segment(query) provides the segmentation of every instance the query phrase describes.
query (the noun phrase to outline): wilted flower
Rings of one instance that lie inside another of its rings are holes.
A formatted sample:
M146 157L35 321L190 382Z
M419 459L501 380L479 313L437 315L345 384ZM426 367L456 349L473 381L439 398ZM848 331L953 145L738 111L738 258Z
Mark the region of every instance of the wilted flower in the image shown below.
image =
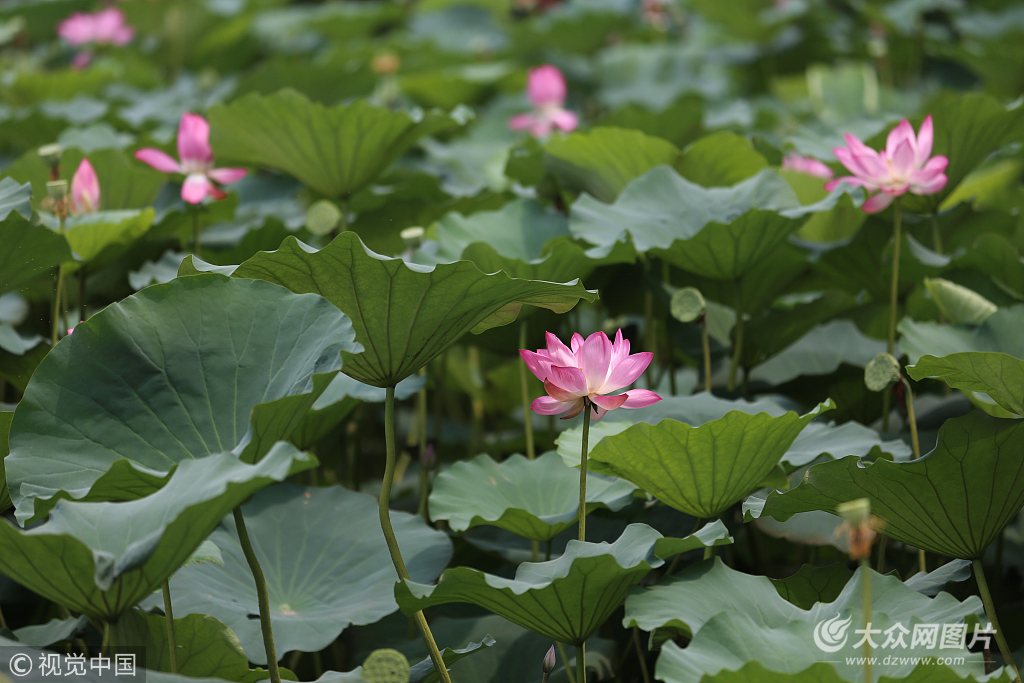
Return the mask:
M70 207L70 213L75 216L99 211L100 197L100 188L97 176L91 164L87 158L83 158L71 181L70 190L71 194Z
M73 46L96 44L124 45L133 39L135 32L134 28L126 24L124 15L119 8L109 7L93 14L79 12L72 15L58 25L57 34ZM73 63L76 68L84 68L91 59L91 52L83 51L76 56Z
M574 130L579 123L576 114L563 108L567 92L565 80L559 69L551 65L545 65L529 71L527 90L528 98L535 108L533 112L514 116L507 123L512 130L521 130L528 129L533 137L547 137L555 128L567 132Z
M210 131L208 122L201 115L185 113L181 119L177 137L177 142L180 164L164 152L153 148L140 149L135 154L136 158L160 171L168 173L181 173L186 176L181 192L182 200L198 205L208 194L216 199L222 199L227 195L213 183L226 184L236 182L246 175L246 169L238 168L213 168L213 155L208 141Z
M796 154L789 154L782 160L782 170L792 170L828 180L834 177L833 171L824 163L816 159L809 157Z
M854 175L841 177L826 184L825 188L830 191L841 182L863 187L870 192L881 191L865 202L862 207L865 212L874 213L884 210L897 197L909 191L914 194L923 195L933 194L942 190L948 180L944 172L949 162L947 157L939 155L930 158L933 142L933 123L930 114L924 120L916 137L912 127L905 118L888 135L885 149L879 152L868 147L852 134L845 134L847 147L833 150L840 162Z
M851 559L857 560L869 557L871 552L871 547L877 535L876 529L881 527L884 522L870 513L870 499L865 498L838 504L836 511L845 521L837 528L836 533L846 535Z
M648 406L660 400L660 396L649 390L636 389L617 395L607 395L635 382L651 363L654 354L647 352L629 355L630 341L623 339L620 328L613 344L603 332L595 332L586 339L577 333L572 336L570 350L552 333L546 332L547 348L536 351L520 350L520 354L530 371L543 382L548 395L537 398L531 405L532 411L545 415L553 415L568 411L563 420L579 415L589 401L594 407L594 419L600 419L606 411L618 408L634 409Z

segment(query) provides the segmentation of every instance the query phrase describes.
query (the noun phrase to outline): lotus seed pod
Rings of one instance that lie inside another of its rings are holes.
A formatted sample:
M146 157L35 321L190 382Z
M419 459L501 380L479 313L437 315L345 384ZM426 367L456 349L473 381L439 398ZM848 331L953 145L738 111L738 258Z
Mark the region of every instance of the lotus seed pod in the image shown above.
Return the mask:
M405 243L408 249L413 250L418 249L422 244L425 234L425 230L421 227L411 227L405 229L400 232L400 236Z
M704 298L698 289L691 287L686 287L675 292L672 297L670 305L670 311L672 316L681 322L692 322L700 318L704 313L706 307L706 303Z
M316 202L307 209L305 222L307 230L316 235L326 235L336 228L343 216L342 212L334 203L329 200L324 199Z
M871 513L871 506L870 499L866 498L862 498L837 505L836 510L837 514L852 525L856 527L865 523L870 519Z
M38 150L38 154L51 170L59 167L61 160L63 150L61 145L55 143L42 146Z
M360 676L366 683L408 683L410 679L410 668L407 658L401 653L393 649L379 649L372 652L364 662Z
M865 368L864 380L867 388L871 391L880 392L888 389L901 380L900 364L891 354L884 353L876 356Z
M959 324L980 325L990 316L998 310L997 306L984 297L970 289L941 278L925 278L924 283L936 305L948 321L953 324Z
M68 183L66 180L57 180L55 181L49 181L46 185L49 196L56 202L62 202L67 199Z

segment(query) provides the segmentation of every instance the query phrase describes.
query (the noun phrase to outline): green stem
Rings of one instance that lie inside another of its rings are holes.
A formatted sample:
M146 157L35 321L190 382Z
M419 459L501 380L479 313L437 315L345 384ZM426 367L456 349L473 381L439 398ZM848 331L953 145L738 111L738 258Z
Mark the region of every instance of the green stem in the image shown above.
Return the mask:
M87 268L83 263L78 271L79 281L79 320L84 322L87 318L86 301Z
M579 683L586 683L586 664L585 643L580 645L576 646L576 681Z
M172 674L177 674L178 671L176 657L176 640L174 626L174 621L170 591L169 586L169 579L163 583L163 595L169 651L169 660Z
M995 637L1006 664L1013 672L1017 683L1022 683L1021 676L1013 658L1012 654L997 618L994 604L984 572L982 563L980 559L973 559L975 576L985 609L986 615L995 632Z
M469 447L469 456L474 456L481 452L481 447L483 439L484 423L484 406L482 398L482 393L484 389L483 377L480 359L479 347L470 344L467 351L470 374L473 390L471 397L472 420Z
M198 257L201 257L200 226L200 215L198 206L194 206L192 210L193 218L193 254Z
M740 280L737 279L735 283L735 313L736 317L733 355L730 368L727 387L730 392L735 390L736 384L737 373L742 354L744 338L744 323L743 314L742 293Z
M390 520L389 501L394 478L396 455L395 420L395 386L390 386L386 388L385 419L386 466L379 501L379 513L381 526L393 563L400 578L407 581L410 577L399 548ZM428 624L422 611L417 611L414 617L435 668L444 683L452 683Z
M261 627L268 665L271 683L280 683L281 679L271 625L269 598L266 581L261 567L251 544L245 524L241 508L237 507L232 511L240 543L245 557L248 563L256 584Z
M534 460L536 456L528 387L528 371L525 363L520 363L520 381L523 405L527 458L530 460ZM519 348L526 349L527 333L527 324L524 319L520 325Z
M642 677L644 683L650 683L650 679L647 665L640 639L638 627L634 626L633 629L633 639L641 669Z
M918 555L919 571L922 573L927 573L926 555L925 551L922 549L918 549Z
M430 484L430 472L425 460L425 456L427 448L427 393L425 384L417 394L418 446L420 462L419 481L420 495L418 513L426 523L430 523L428 504L428 500ZM420 374L425 376L425 369L421 369Z
M871 579L867 556L860 560L863 601L865 632L870 628L872 607L871 590ZM872 683L871 662L870 664L871 651L870 638L866 636L864 644L865 670L865 683Z
M567 677L570 683L576 683L575 677L571 668L569 659L566 650L561 642L556 642L555 644L559 654L563 662Z
M655 351L655 343L654 300L653 293L648 289L645 293L644 305L645 309L645 315L644 342L645 350L654 353ZM646 383L649 390L655 390L655 370L653 362L646 370Z
M917 426L913 403L914 399L912 389L906 378L900 378L903 384L906 392L906 403L908 414L908 420L911 434L913 453L915 459L920 459L921 457Z
M885 573L886 560L887 538L885 534L879 532L878 536L879 542L879 549L877 561L877 571L880 575Z
M61 297L64 286L64 264L58 264L58 274L53 304L52 317L52 346L55 346L59 339L59 334L61 314Z
M586 502L586 486L588 451L588 441L591 417L592 404L588 399L584 399L584 419L582 437L582 444L580 478L579 521L579 528L578 539L585 542Z
M896 329L898 312L898 294L900 255L902 242L901 227L901 207L900 198L896 197L894 204L894 241L891 277L889 317L887 341L887 351L890 355L894 354ZM891 398L887 391L883 396L883 420L882 431L887 433L889 426Z
M705 389L710 395L712 392L712 370L707 313L706 310L703 316L702 333L703 361L704 367Z

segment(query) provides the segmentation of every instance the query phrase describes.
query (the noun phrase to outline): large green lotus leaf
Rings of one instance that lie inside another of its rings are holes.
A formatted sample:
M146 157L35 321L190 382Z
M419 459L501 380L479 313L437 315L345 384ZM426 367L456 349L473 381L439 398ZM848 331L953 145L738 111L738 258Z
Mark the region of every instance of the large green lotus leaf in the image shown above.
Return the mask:
M129 245L145 233L154 221L155 213L152 207L144 210L105 211L68 218L64 236L72 250L80 261L90 262L105 249L114 244ZM60 228L55 216L46 215L42 222L53 231Z
M516 278L557 282L586 277L598 266L609 263L634 261L635 255L629 245L618 243L610 250L599 248L587 250L572 241L564 215L544 208L532 200L516 200L493 212L479 212L466 216L453 212L440 220L436 227L437 250L433 257L416 259L424 263L450 262L464 259L472 261L485 273L501 270Z
M32 213L31 200L32 190L28 183L20 184L11 178L3 178L0 182L0 220L5 219L13 210L25 218L30 218Z
M637 104L628 104L612 111L608 117L602 120L603 125L638 130L648 135L665 139L681 148L696 139L702 132L705 108L701 97L692 94L679 97L665 109L660 111Z
M767 168L768 164L765 158L755 150L748 139L728 131L720 131L696 141L685 150L676 167L682 177L705 187L724 186L733 186Z
M917 461L895 463L880 459L865 467L858 458L851 457L812 466L799 486L785 493L771 492L760 513L784 521L794 513L816 510L834 512L837 504L865 497L870 499L872 512L883 521L886 535L909 545L950 557L972 559L979 557L990 543L1024 506L1024 482L1020 454L1024 448L1024 421L998 419L976 411L965 416L948 420L940 427L936 449Z
M527 538L538 541L548 541L577 521L579 510L579 472L565 465L556 452L549 452L532 461L516 453L499 464L485 453L467 462L458 462L435 479L430 499L430 512L433 520L444 519L453 531L460 532L479 525L493 525ZM626 481L588 473L587 494L587 511L602 507L616 511L632 502L635 486Z
M84 614L77 617L70 617L66 619L52 619L45 624L37 624L15 629L14 634L17 638L18 642L35 647L48 647L57 643L68 641L74 636L85 630L89 624L88 619Z
M695 274L708 278L735 280L782 243L811 213L831 208L840 197L838 189L817 204L801 206L789 184L775 172L765 170L729 188L705 188L687 180L670 168L658 167L630 183L613 204L606 204L584 194L573 204L569 227L574 235L597 245L607 245L630 238L638 251L651 253Z
M590 453L590 459L602 463L616 475L634 483L665 504L698 518L714 518L761 485L778 464L798 435L814 417L835 406L830 401L801 416L791 412L776 417L763 413L752 414L736 411L697 427L673 420L663 420L654 425L641 422L616 435L604 437Z
M178 463L231 449L252 463L276 440L286 438L327 383L325 377L314 383L314 374L336 372L341 364L340 351L358 351L348 318L320 296L295 294L266 282L205 275L152 286L94 315L55 347L36 370L16 411L11 430L11 452L6 461L9 484L20 521L39 519L60 498L95 500L131 500L157 489Z
M190 614L173 621L177 673L191 678L210 677L247 683L269 678L269 672L260 669L250 670L248 660L235 634L226 625L209 615ZM115 646L146 647L146 666L148 670L171 672L170 654L166 616L131 609L125 612L111 628L111 644ZM284 679L296 680L295 675L286 670L281 672Z
M344 232L319 251L289 237L276 252L261 252L237 267L212 267L192 257L184 260L179 273L190 274L206 268L237 277L267 280L299 293L312 292L320 294L351 317L357 339L366 348L362 355L346 360L344 373L372 386L388 387L411 375L469 331L480 332L514 321L524 303L564 313L581 299L594 300L597 293L586 290L578 281L564 284L514 279L501 272L485 276L469 261L425 267L376 254L367 249L353 232Z
M229 451L181 463L162 488L146 497L126 502L104 503L60 501L50 512L50 521L24 532L9 522L0 523L0 572L59 604L97 619L113 622L125 611L154 591L179 568L225 516L262 487L317 465L316 460L285 443L276 444L257 465L245 464Z
M588 193L602 202L612 202L629 183L659 165L672 165L679 159L680 151L668 141L646 135L638 131L619 128L599 127L585 133L574 133L564 138L554 137L544 145L544 165L548 172L554 175L564 188Z
M588 444L588 453L592 453L597 445L606 437L620 434L636 424L643 423L655 425L666 419L682 422L695 428L724 417L730 412L739 411L753 415L759 413L781 418L790 409L773 399L765 397L752 402L741 399L727 400L703 392L690 396L665 398L649 407L632 410L615 410L605 415L601 421L591 423ZM876 448L890 454L896 459L909 459L911 449L900 441L882 441L874 430L852 423L836 426L813 421L805 426L781 458L781 462L788 470L808 464L823 454L839 457L850 455L866 456ZM582 444L582 425L561 432L557 441L557 452L569 467L579 467ZM593 461L588 464L589 470L610 473L603 462Z
M666 538L646 524L630 524L614 544L570 541L564 554L556 560L540 563L522 563L517 569L515 579L500 578L465 566L445 570L436 586L407 582L396 583L395 596L403 612L409 614L433 605L462 602L478 605L523 627L559 642L576 645L581 644L605 622L623 600L630 585L637 583L652 569L663 564L663 558L698 548L731 543L731 539L724 525L718 521L683 539Z
M43 226L32 223L16 213L11 213L0 225L0 244L4 245L0 252L0 293L7 292L19 287L60 264L72 260L72 255L66 239Z
M1015 140L1019 140L1021 127L1024 123L1024 106L1008 109L991 96L974 93L957 93L942 98L928 109L934 124L933 155L945 155L950 161L945 173L949 181L942 190L934 194L921 196L909 194L901 200L905 210L918 214L928 214L936 210L970 172L974 170L992 153ZM867 143L876 149L884 148L885 133L881 133ZM916 131L923 117L912 121Z
M907 367L908 374L916 380L937 376L953 388L969 391L985 392L1002 407L1018 416L1024 416L1024 361L1004 353L982 352L962 352L939 358L930 355L921 357L915 365Z
M461 109L449 115L440 112L416 113L394 112L374 106L361 99L350 104L328 107L313 102L294 90L286 89L267 96L251 94L226 105L214 105L207 114L211 127L211 144L219 160L254 164L282 170L292 175L314 190L333 197L347 197L376 178L395 160L422 138L465 123L468 115Z
M655 644L680 634L692 639L685 651L668 642L663 646L656 676L662 679L662 667L671 661L672 681L698 681L703 675L739 669L753 660L774 671L797 672L816 662L833 662L842 679L852 682L863 679L863 665L847 663L846 657L856 657L863 652L853 631L864 623L861 567L833 601L815 603L808 609L802 609L783 598L768 577L747 575L729 568L717 558L690 566L646 589L633 589L626 601L623 624L651 631ZM869 570L871 583L871 628L891 629L897 622L912 631L914 622L954 624L983 611L980 599L974 595L961 602L946 592L931 599L904 585L898 577L881 575ZM900 676L910 672L908 664L882 664L885 653L906 656L962 656L966 659L957 671L980 673L984 671L981 653L973 654L962 648L884 647L884 634L874 636L880 661L873 670L874 675ZM837 620L829 632L839 631L834 644L843 644L833 653L815 646L815 625L831 619ZM850 618L848 628L840 628Z
M397 579L384 538L380 531L376 499L341 487L311 488L282 484L262 491L243 507L247 529L266 578L275 643L279 654L294 650L316 652L331 644L347 626L370 624L398 609L393 597L393 586ZM259 621L249 617L259 612L255 583L238 541L233 519L228 517L209 538L222 552L224 564L207 563L185 567L177 572L170 583L174 614L209 614L223 622L235 632L250 661L262 665L267 662ZM402 512L390 513L408 569L415 581L430 582L439 576L451 557L453 547L445 534L427 527L420 517ZM156 595L145 604L159 607L163 601Z
M11 423L13 419L13 411L4 410L0 410L0 512L4 512L13 505L9 492L4 464L4 460L9 452L9 436Z
M1024 327L1024 304L999 309L978 326L947 325L931 322L919 322L905 317L898 326L901 333L900 346L913 364L917 364L924 355L944 357L965 352L986 352L1003 353L1019 359L1024 359L1024 335L1019 334Z
M788 668L778 671L768 669L758 661L751 661L735 671L724 669L715 674L704 674L700 679L701 683L847 683L850 679L842 677L831 663L819 662L799 671ZM1006 666L990 675L980 672L964 673L943 664L921 662L908 675L901 673L892 676L884 675L877 679L878 683L1011 683L1016 679ZM672 642L664 647L666 654L661 657L656 667L656 675L666 683L679 683L694 680L687 664L679 665L675 657L681 649Z

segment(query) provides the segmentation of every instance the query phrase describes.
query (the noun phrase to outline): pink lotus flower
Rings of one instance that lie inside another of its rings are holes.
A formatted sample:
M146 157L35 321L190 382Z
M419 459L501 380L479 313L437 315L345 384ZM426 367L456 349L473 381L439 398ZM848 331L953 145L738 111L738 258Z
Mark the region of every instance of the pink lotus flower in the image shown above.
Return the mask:
M613 344L603 332L595 332L585 340L580 334L573 334L570 350L552 333L546 332L547 348L536 351L520 350L520 354L530 371L543 382L548 395L537 398L531 405L532 411L544 415L553 415L568 411L563 420L580 415L588 401L594 405L594 419L600 419L606 412L620 407L629 409L642 408L662 399L654 391L636 389L614 396L608 394L634 383L651 363L654 354L647 352L629 355L629 340L624 340L620 329Z
M834 175L832 170L824 163L816 159L796 154L789 154L782 160L782 170L791 170L828 180L832 179Z
M933 141L933 123L930 114L924 120L916 136L911 125L905 118L889 133L885 150L878 152L866 146L856 137L850 134L845 135L847 147L833 149L837 158L854 175L837 178L826 184L825 189L830 191L841 182L863 187L870 192L881 191L865 202L862 207L865 212L874 213L881 211L891 204L894 198L908 192L919 195L933 194L942 190L948 180L944 172L949 162L947 157L939 155L930 158Z
M72 179L70 187L71 194L70 207L70 213L75 216L99 211L100 197L100 188L97 176L91 164L87 158L83 158Z
M201 115L185 113L181 119L177 137L177 141L180 163L162 151L152 148L139 149L134 155L137 159L160 171L168 173L181 173L186 176L181 192L182 200L192 204L198 204L208 195L221 200L227 195L213 183L229 184L238 181L247 174L247 170L240 168L213 168L213 157L209 142L209 124Z
M509 120L508 125L513 130L521 130L528 129L533 137L546 137L556 128L568 133L577 127L578 121L576 114L563 108L567 92L565 80L560 70L551 65L545 65L531 71L528 77L527 94L536 111L515 116Z
M132 40L135 32L134 28L125 24L125 17L121 10L113 7L109 7L94 14L78 12L59 24L57 31L58 35L74 46L79 46L91 43L100 44L124 45Z

